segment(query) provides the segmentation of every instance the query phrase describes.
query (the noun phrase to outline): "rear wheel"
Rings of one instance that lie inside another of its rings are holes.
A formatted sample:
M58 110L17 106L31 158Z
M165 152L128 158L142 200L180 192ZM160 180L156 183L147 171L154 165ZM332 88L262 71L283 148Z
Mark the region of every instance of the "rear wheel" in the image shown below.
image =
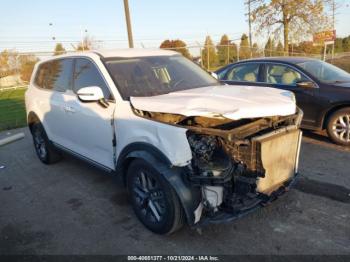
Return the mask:
M158 234L170 234L181 228L184 222L184 215L182 207L174 189L171 186L158 171L145 161L137 159L133 161L128 168L127 181L129 195L134 211L141 222L151 231Z
M344 108L333 113L329 119L327 125L327 132L332 141L336 143L341 145L350 146L350 108L348 107L349 108Z
M48 139L45 131L41 123L34 123L32 127L32 131L33 141L36 153L41 162L45 164L52 164L58 162L61 158L61 154L55 150L55 149L50 143Z

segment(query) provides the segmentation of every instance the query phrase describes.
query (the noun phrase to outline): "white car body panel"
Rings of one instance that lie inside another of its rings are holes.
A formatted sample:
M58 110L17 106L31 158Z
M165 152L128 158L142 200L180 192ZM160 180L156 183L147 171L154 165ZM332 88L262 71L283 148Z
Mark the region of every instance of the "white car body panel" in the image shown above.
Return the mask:
M65 113L64 123L65 129L63 136L67 138L62 146L71 149L73 148L75 152L108 168L114 169L113 152L113 127L111 122L114 112L115 104L111 102L107 108L102 107L97 103L84 103L77 99L77 95L71 91L67 91L64 95L65 104L68 110Z
M130 144L140 142L147 143L156 147L169 159L173 166L185 166L192 160L192 153L186 137L186 133L187 129L157 122L136 116L133 112L128 101L125 101L118 103L115 115L116 125L115 123L117 142L117 157L123 149Z
M170 113L188 116L223 117L235 120L246 118L252 118L265 117L277 115L284 116L296 113L296 105L293 93L287 91L270 88L266 88L246 86L234 86L224 85L222 86L215 86L199 88L189 90L174 92L168 94L150 97L132 97L131 102L134 107L141 110L153 112Z

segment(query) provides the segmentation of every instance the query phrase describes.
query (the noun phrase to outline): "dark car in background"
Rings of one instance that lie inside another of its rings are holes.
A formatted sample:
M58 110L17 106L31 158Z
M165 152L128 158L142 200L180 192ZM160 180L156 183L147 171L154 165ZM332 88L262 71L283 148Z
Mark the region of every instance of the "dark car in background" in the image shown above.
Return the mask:
M279 58L262 58L243 61L226 66L216 71L219 80L230 85L246 85L253 86L270 87L292 91L295 95L297 104L304 112L304 118L301 126L306 129L318 131L326 129L329 136L333 142L343 145L350 146L350 74L337 67L325 62L319 60L307 58L285 57Z

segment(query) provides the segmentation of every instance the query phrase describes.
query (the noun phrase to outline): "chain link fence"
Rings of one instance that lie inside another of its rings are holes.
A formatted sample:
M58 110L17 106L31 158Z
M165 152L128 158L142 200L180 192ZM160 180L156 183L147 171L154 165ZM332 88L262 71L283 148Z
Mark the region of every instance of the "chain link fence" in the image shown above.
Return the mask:
M45 58L53 56L55 52L33 52L19 53L17 52L12 54L11 67L6 69L0 67L0 131L14 128L24 126L26 122L24 99L24 94L32 72L33 67L36 62ZM350 72L350 53L336 54L333 58L332 54L326 54L326 58L323 54L313 54L298 52L288 52L256 48L245 47L229 44L231 45L217 45L205 46L197 45L175 48L166 48L182 53L209 72L214 71L228 64L248 59L261 57L284 56L288 56L311 57L317 59L325 59ZM69 51L65 53L70 53L75 51Z
M229 44L231 45L216 45L192 46L173 48L167 48L165 49L177 51L181 53L186 53L182 50L188 50L191 55L191 59L205 69L211 72L216 70L229 64L249 59L269 57L306 57L323 60L332 60L332 54L328 53L317 53L319 54L312 53L289 51L291 52L286 52L282 50L271 49L257 48L256 47L250 48L250 46L243 46L235 45ZM342 56L342 54L338 54L338 56Z

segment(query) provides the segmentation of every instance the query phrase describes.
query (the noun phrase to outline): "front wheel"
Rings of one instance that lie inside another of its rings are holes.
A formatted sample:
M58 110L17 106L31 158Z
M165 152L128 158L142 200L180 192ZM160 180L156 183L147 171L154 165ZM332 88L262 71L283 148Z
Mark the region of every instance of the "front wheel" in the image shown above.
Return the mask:
M134 211L139 220L151 231L158 234L170 234L178 230L183 226L184 220L184 213L177 195L172 187L158 171L145 161L137 159L130 164L127 174L127 183L129 195Z
M344 108L333 113L329 119L327 125L327 132L332 141L336 143L341 145L350 146L350 108L348 107L349 108Z

